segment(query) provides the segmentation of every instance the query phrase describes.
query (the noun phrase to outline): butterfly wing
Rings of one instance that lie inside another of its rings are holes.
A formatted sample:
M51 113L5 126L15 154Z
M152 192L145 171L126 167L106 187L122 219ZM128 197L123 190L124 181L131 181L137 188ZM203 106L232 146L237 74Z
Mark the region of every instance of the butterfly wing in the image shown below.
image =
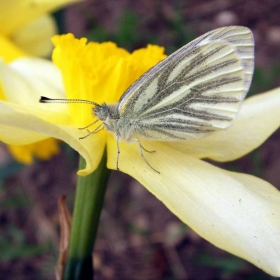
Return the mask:
M250 86L254 67L254 43L251 31L247 27L232 26L217 29L203 35L178 50L149 70L130 86L120 99L118 108L121 118L133 121L135 134L151 139L164 140L184 140L203 137L216 130L227 128L233 121Z

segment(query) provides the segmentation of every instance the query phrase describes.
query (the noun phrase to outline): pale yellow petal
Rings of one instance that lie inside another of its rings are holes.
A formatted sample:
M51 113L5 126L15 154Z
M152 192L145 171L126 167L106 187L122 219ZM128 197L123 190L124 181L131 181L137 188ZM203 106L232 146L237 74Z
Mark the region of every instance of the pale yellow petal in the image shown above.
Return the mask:
M78 2L77 0L11 0L7 1L3 0L0 3L0 33L7 36L11 34L17 29L26 24L30 21L44 14L51 12L71 3Z
M93 136L86 137L85 139L79 139L88 133L76 127L65 125L58 125L53 122L49 122L45 111L42 110L40 114L35 115L31 114L29 108L6 102L0 102L0 140L8 144L19 145L23 145L32 143L51 137L62 140L70 145L74 149L79 152L79 154L85 158L87 165L84 170L79 171L78 175L86 175L94 171L98 165L103 154L105 143L105 133L101 132ZM51 111L50 115L59 114ZM65 116L61 115L61 118L66 118Z
M26 145L40 141L45 139L49 137L48 135L42 134L16 126L12 126L9 124L6 125L2 124L1 119L0 122L0 141L13 145ZM6 115L0 113L0 118L5 117L6 117ZM3 108L0 103L0 108L2 109ZM14 118L15 121L17 121L17 118Z
M11 63L7 64L0 60L0 80L5 97L5 100L26 106L33 107L40 109L47 109L50 111L54 111L58 112L67 111L67 105L63 104L47 104L49 105L39 103L40 96L44 95L53 98L65 98L65 94L60 71L52 62L38 58L23 58L15 60Z
M25 25L22 26L13 32L10 37L15 44L25 52L31 55L41 57L45 57L50 56L53 46L51 39L58 32L54 18L50 15L46 14L29 22Z
M153 153L145 153L146 159L160 174L151 169L141 157L136 143L128 144L122 143L119 164L120 170L131 175L141 183L173 212L177 216L204 238L218 247L247 260L269 273L280 277L280 192L263 180L247 175L242 175L226 172L205 162L188 156L159 144L155 146L143 141L142 145L147 149L157 151ZM116 168L116 144L114 139L110 136L108 147L108 168Z
M230 161L241 157L258 147L274 132L280 127L280 88L277 88L268 92L254 96L245 100L240 112L232 126L228 129L216 132L207 137L191 141L181 141L166 143L167 146L198 158L210 158L217 161Z

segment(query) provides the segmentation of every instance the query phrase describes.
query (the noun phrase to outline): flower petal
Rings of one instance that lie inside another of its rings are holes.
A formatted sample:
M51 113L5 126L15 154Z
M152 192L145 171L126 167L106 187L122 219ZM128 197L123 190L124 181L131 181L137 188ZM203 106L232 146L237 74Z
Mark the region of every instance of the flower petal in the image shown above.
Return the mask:
M50 55L53 48L53 43L52 45L51 39L57 32L56 22L52 16L46 14L31 21L17 29L10 37L17 46L30 55L41 57L46 57Z
M164 47L162 47L155 45L149 45L145 48L139 49L134 51L131 56L132 59L140 62L148 69L152 67L156 64L161 60L167 57L166 56L164 53Z
M168 146L192 156L200 158L210 158L214 160L224 162L234 160L243 156L258 147L274 132L279 128L280 122L280 88L277 88L268 92L251 97L245 100L240 112L232 126L225 130L215 132L207 137L187 142L185 141L170 142L165 144Z
M13 157L18 161L25 164L32 164L34 161L34 157L38 157L36 158L43 160L48 160L53 156L58 154L59 153L59 149L58 142L60 142L53 138L47 138L47 139L34 143L27 145L19 145L21 146L13 145L9 145L7 146Z
M71 3L77 2L80 0L32 0L34 1L26 0L10 0L8 1L0 1L0 33L4 35L8 36L12 33L17 29L26 24L30 21L46 13L53 11Z
M53 63L44 59L36 58L29 58L28 57L15 60L11 63L7 64L0 60L0 79L5 97L5 100L23 105L24 106L41 106L42 110L47 105L38 103L41 95L45 95L54 98L65 98L65 94L60 71ZM67 110L67 105L63 104L48 104L48 109L56 111Z
M210 164L186 155L160 144L152 148L151 144L143 141L142 145L147 149L156 149L156 153L145 153L145 157L152 166L161 173L157 173L148 166L140 155L136 143L129 144L121 143L121 150L119 164L121 170L129 174L139 181L152 193L168 207L172 212L204 238L218 247L223 249L249 261L272 275L280 276L280 192L265 181L249 175L226 172ZM114 169L116 165L116 149L115 140L110 136L108 147L108 167Z
M41 110L41 114L31 114L30 110L16 104L5 102L0 102L0 140L8 144L19 145L24 145L32 143L51 137L59 139L67 143L81 155L86 160L87 164L86 168L78 172L79 175L86 175L94 171L98 165L102 157L105 144L105 133L101 132L93 137L87 137L81 140L78 138L85 136L87 133L73 126L62 125L58 125L53 122L48 122L47 111ZM65 115L61 115L61 118L65 119ZM56 113L51 112L50 117Z

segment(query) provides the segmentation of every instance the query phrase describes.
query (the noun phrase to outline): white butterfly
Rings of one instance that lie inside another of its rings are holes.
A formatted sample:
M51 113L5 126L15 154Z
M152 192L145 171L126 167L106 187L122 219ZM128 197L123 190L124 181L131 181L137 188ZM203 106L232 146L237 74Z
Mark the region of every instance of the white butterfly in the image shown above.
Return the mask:
M86 103L94 105L92 114L99 119L85 128L99 121L103 123L87 135L97 132L104 127L116 135L118 152L117 163L118 168L120 150L119 145L119 140L132 141L137 141L141 155L150 167L159 173L148 163L143 154L143 150L148 151L141 146L140 138L164 141L188 140L203 137L217 130L227 128L233 121L250 86L254 67L254 45L253 36L249 28L238 26L230 26L211 31L201 36L178 50L160 62L145 73L126 90L117 104L105 104L100 105L90 101L77 99L50 99L43 96L39 102L68 102Z

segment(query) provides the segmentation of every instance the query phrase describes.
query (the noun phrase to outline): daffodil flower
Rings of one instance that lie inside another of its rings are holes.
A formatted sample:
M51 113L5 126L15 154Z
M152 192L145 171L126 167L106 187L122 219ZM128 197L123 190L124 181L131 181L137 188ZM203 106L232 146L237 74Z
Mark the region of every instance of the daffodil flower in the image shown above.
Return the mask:
M140 155L137 143L121 142L119 168L136 179L161 201L177 216L201 236L218 247L247 260L272 275L280 277L280 192L268 182L250 175L226 171L202 160L208 158L218 161L230 161L241 157L258 147L280 126L280 88L246 99L237 118L229 129L215 133L202 139L185 142L176 142L140 141L145 148L157 151L146 155L147 160L162 173L157 173L149 167ZM68 35L54 37L55 48L52 59L62 73L65 91L54 91L42 90L40 82L46 78L46 74L41 77L43 66L40 61L30 64L29 74L20 62L7 65L1 63L0 76L3 81L2 87L10 99L0 103L0 136L3 141L19 145L36 142L51 136L66 142L86 160L86 167L77 173L82 176L88 175L96 169L99 164L106 146L107 148L107 168L116 169L117 147L115 136L105 130L79 140L88 133L85 129L78 129L94 122L91 106L86 104L39 104L39 96L44 95L51 98L76 98L89 100L99 103L115 103L130 84L153 65L165 57L162 47L152 46L129 53L112 43L86 43L86 39L77 40L69 33Z
M63 0L55 1L43 0L39 1L21 0L14 0L8 1L4 0L0 0L0 58L7 63L9 63L17 59L29 56L33 56L46 57L50 55L53 48L51 41L52 36L57 35L57 27L54 18L49 13L71 3L79 1L80 0ZM15 159L26 164L30 164L34 161L34 156L41 159L46 160L59 152L58 141L52 138L48 138L42 141L23 146L13 145L8 145L8 148ZM47 76L45 80L41 80L42 90L53 91L57 85L53 86L50 82L52 78L52 71L57 76L56 69L52 70L49 68L56 68L48 62L45 62L46 71L49 71L51 76ZM9 95L2 89L0 92L0 100L4 100L9 101ZM29 68L28 64L30 60L21 60L21 67L24 67L23 63L27 63L26 67ZM61 81L59 91L62 87ZM21 79L25 79L24 74ZM11 68L15 67L11 64ZM24 104L25 100L21 100Z

